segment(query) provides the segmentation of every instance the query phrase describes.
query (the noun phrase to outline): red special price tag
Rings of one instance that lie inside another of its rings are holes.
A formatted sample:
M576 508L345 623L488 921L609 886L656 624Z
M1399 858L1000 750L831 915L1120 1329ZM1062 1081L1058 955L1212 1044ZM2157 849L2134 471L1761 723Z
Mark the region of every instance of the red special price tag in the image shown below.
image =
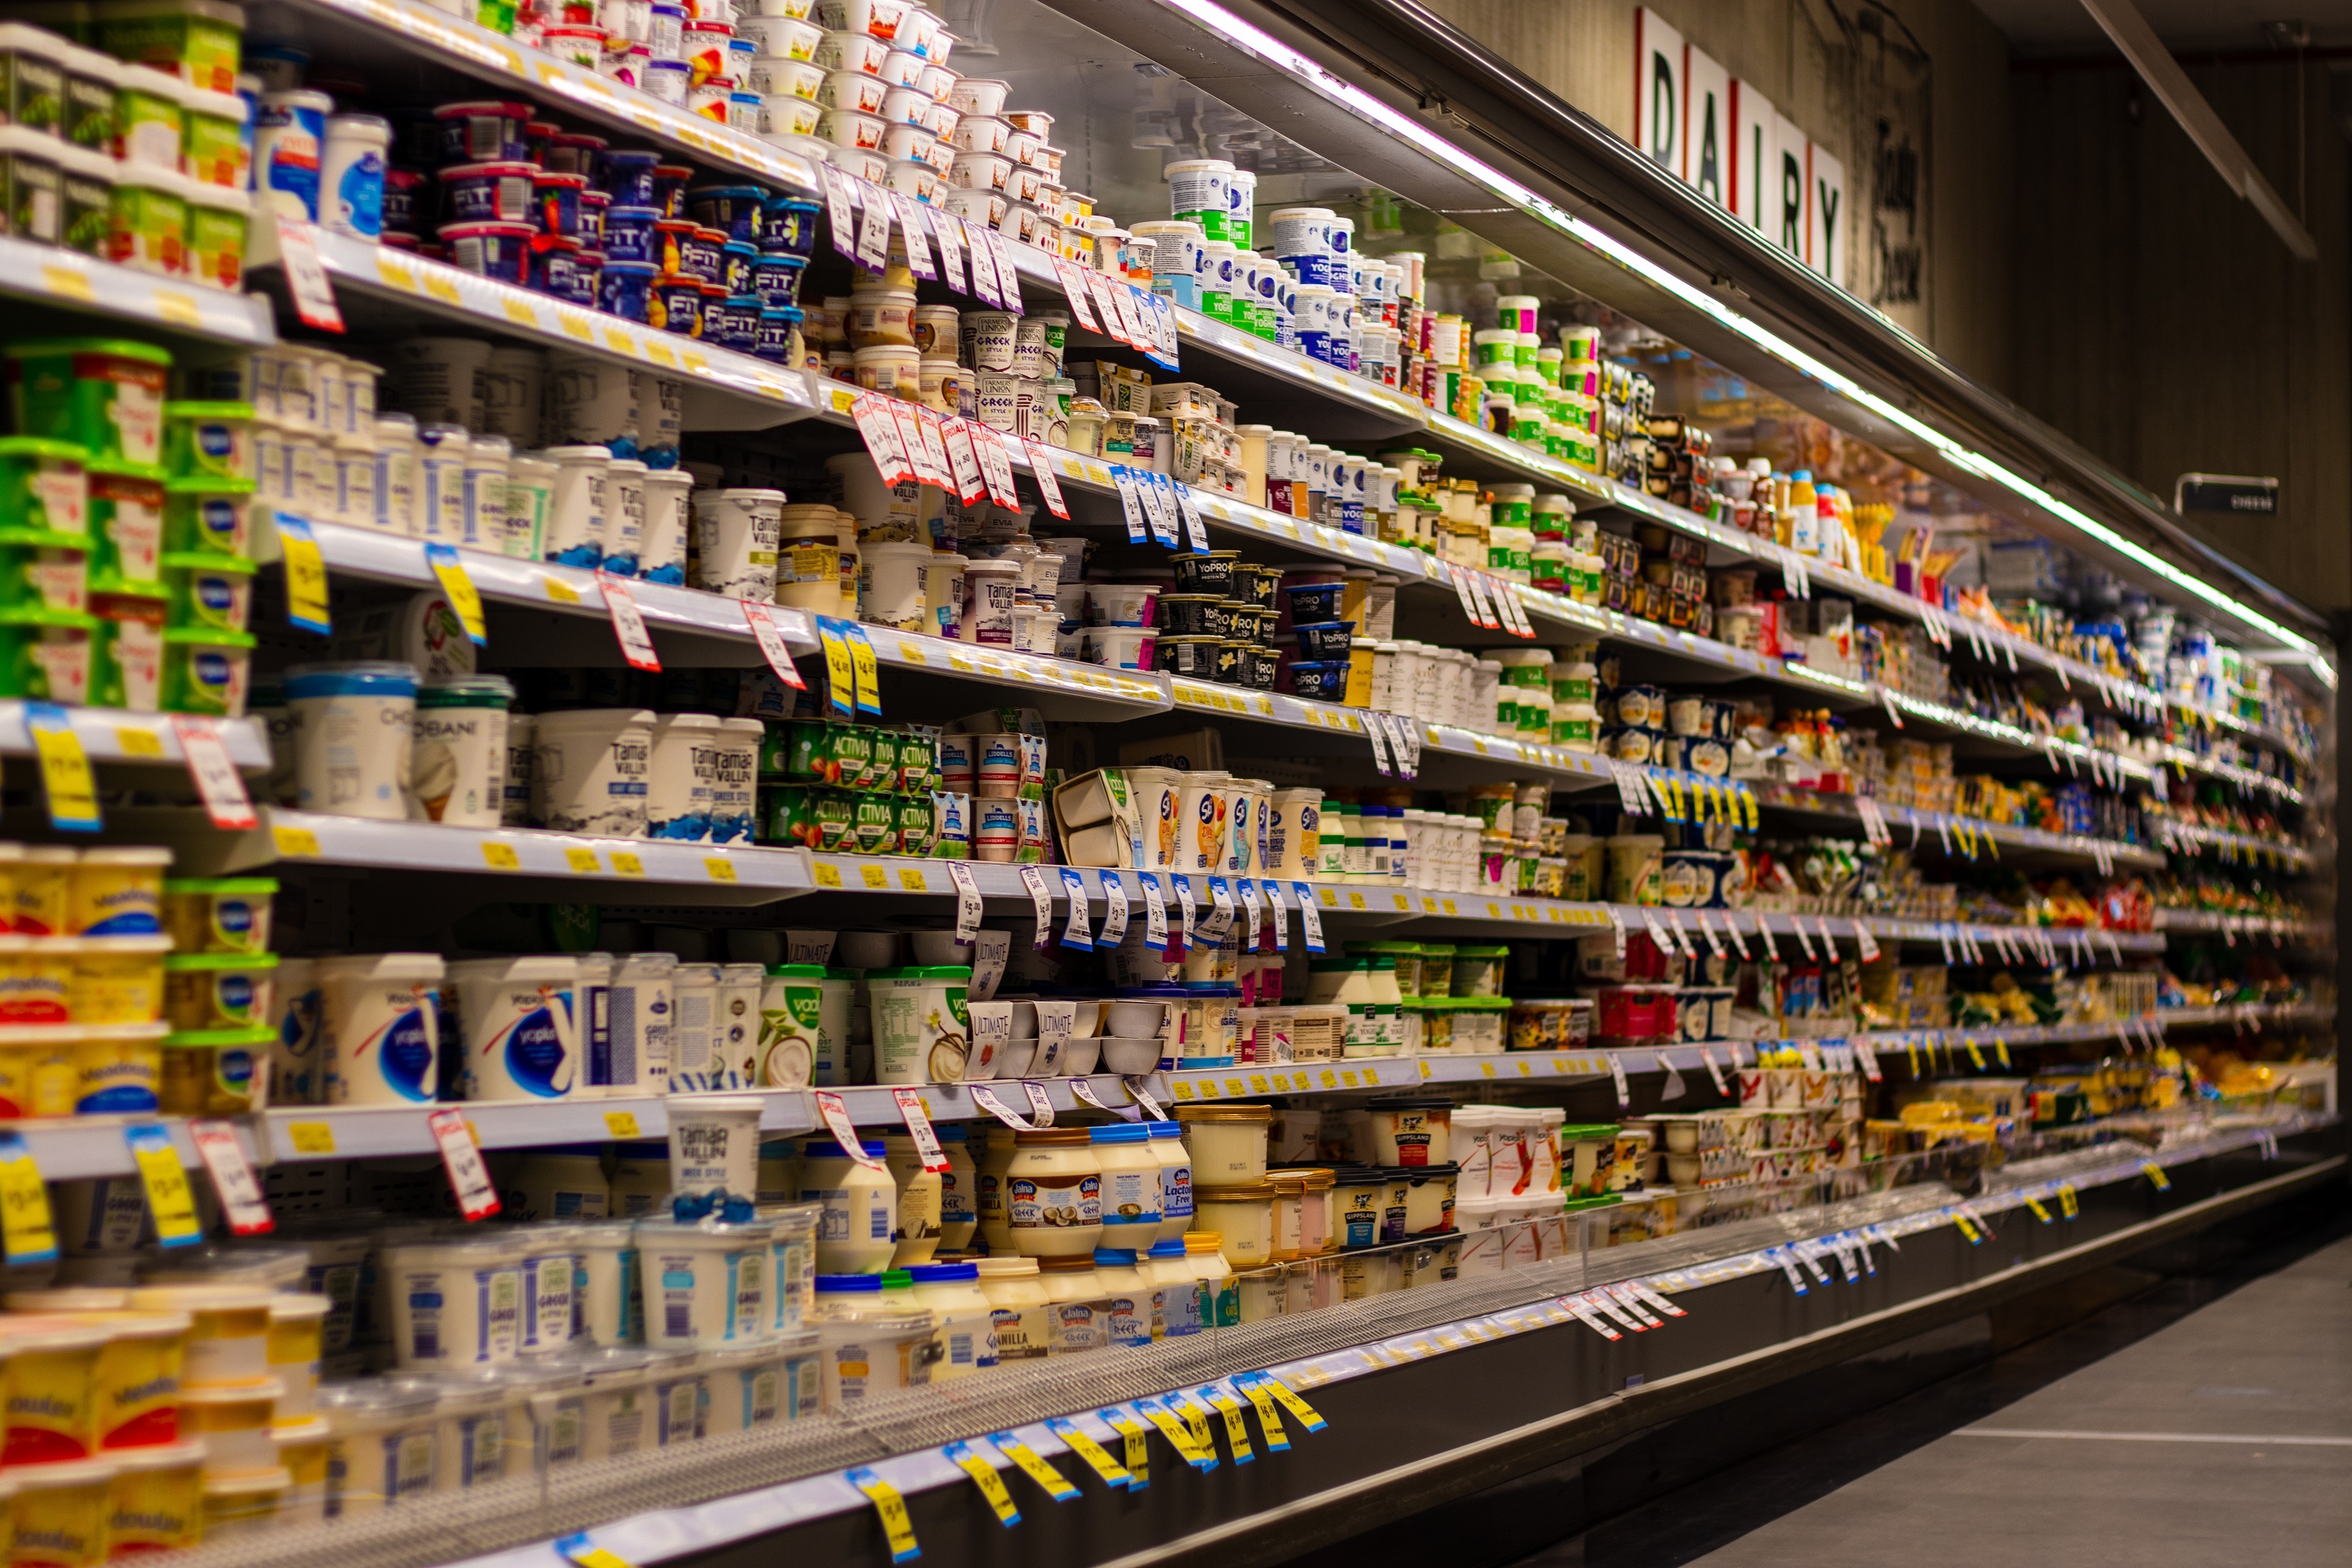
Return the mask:
M821 1118L837 1143L857 1163L877 1169L882 1168L882 1162L866 1152L863 1142L840 1094L830 1089L818 1089L812 1093Z
M1076 325L1088 331L1100 332L1102 329L1097 322L1090 302L1085 275L1076 263L1065 259L1058 259L1054 263L1056 274Z
M1066 520L1070 517L1056 475L1053 471L1053 459L1047 447L1031 441L1026 447L1031 474L1049 510L1056 518Z
M978 452L990 497L999 505L1010 509L1018 507L1018 494L1009 458L1001 433L985 426L975 426Z
M805 683L796 668L782 632L775 623L769 606L755 601L746 599L739 601L764 659L778 679L794 690L806 690Z
M902 1087L892 1089L892 1096L917 1151L924 1170L941 1173L950 1168L950 1163L923 1105L919 1091L912 1088Z
M901 440L888 401L874 395L859 395L853 403L852 415L867 450L886 484L895 484L916 479L916 471Z
M651 673L661 673L662 667L632 590L625 581L599 572L598 584L605 602L617 641L626 662L634 668Z
M259 821L243 781L230 757L216 720L207 716L174 714L172 722L192 777L214 826L226 830L243 830L256 827Z
M212 1180L218 1199L235 1234L244 1236L269 1234L275 1224L257 1175L239 1142L233 1125L225 1120L198 1120L189 1123L189 1133Z
M456 1108L445 1108L427 1114L428 1128L437 1146L462 1215L468 1222L479 1221L500 1213L500 1202L463 1113Z
M962 505L970 506L987 493L983 472L970 429L961 418L950 416L942 419L942 442L954 479L954 492Z

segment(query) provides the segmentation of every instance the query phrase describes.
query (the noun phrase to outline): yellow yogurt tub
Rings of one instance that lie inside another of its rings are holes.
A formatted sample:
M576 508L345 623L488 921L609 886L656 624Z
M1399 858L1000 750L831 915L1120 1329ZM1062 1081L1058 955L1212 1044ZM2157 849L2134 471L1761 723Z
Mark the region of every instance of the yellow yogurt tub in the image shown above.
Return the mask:
M11 1505L13 1533L8 1557L9 1568L99 1568L111 1553L109 1526L117 1467L110 1458L12 1468L7 1474L16 1488Z
M108 1528L112 1552L184 1550L198 1545L203 1531L203 1446L194 1442L177 1442L111 1452L106 1457L116 1467L110 1488Z
M70 952L36 950L0 953L0 1025L14 1028L62 1026L71 1021L70 1002L75 972L75 957Z
M170 849L153 846L99 846L83 848L68 879L67 932L83 938L151 938L163 934L163 877L173 858Z
M98 1364L110 1336L105 1329L58 1318L9 1319L5 1442L0 1458L9 1468L70 1462L92 1456L100 1447Z
M74 1111L81 1115L152 1113L159 1109L163 1051L162 1039L168 1027L161 1023L100 1026L84 1030L75 1051Z
M249 1384L184 1388L180 1394L179 1427L185 1437L202 1444L205 1453L205 1468L209 1476L268 1469L278 1464L271 1432L276 1405L283 1386L276 1378Z
M273 1426L272 1437L281 1465L289 1473L291 1484L279 1501L278 1519L283 1524L318 1523L325 1520L329 1484L329 1466L331 1427L323 1415L289 1424L281 1422Z
M292 1477L283 1467L273 1468L241 1474L206 1475L203 1484L203 1535L209 1541L266 1531L275 1524L284 1497L292 1486Z
M256 1028L175 1031L163 1039L161 1106L164 1113L194 1117L240 1115L259 1109L269 1051L276 1035L264 1026Z
M144 1287L129 1291L128 1306L133 1310L184 1312L193 1320L182 1372L183 1389L212 1385L251 1384L269 1377L268 1340L270 1305L275 1293L267 1286L179 1284Z
M61 1027L46 1043L0 1042L0 1121L73 1115L76 1080L75 1046L79 1033Z
M86 1321L107 1331L110 1337L98 1362L98 1421L100 1447L110 1450L173 1444L177 1439L181 1376L192 1319L184 1312L126 1312L90 1314Z
M281 1384L283 1391L275 1413L279 1423L310 1419L314 1415L323 1350L325 1321L334 1304L325 1296L289 1292L275 1297L270 1307L268 1342L270 1374Z
M278 890L278 881L265 878L168 879L163 884L164 928L182 954L257 954L268 952L272 899Z
M152 1023L163 1017L165 995L165 961L162 952L115 952L85 951L71 958L66 1007L76 1025L104 1026Z
M22 860L16 863L14 912L15 933L30 938L61 937L68 933L69 885L80 853L70 846L25 846Z

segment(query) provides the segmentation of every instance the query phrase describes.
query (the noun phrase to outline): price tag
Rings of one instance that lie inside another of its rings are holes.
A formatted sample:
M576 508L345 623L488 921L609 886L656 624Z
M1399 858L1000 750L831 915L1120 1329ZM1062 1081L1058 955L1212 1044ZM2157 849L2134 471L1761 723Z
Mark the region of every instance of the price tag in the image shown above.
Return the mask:
M1000 505L1009 509L1018 506L1018 494L1009 458L1001 434L982 426L977 430L977 451L989 495Z
M950 417L943 420L942 441L954 483L954 491L961 504L971 506L988 492L984 474L970 427L961 418Z
M990 1441L1024 1473L1040 1485L1057 1502L1066 1502L1080 1497L1079 1489L1025 1442L1012 1431L1002 1431L992 1435Z
M1693 910L1693 919L1702 935L1707 942L1711 954L1719 961L1725 957L1722 942L1716 933L1705 910L1701 909Z
M424 547L428 565L444 590L469 640L478 647L487 646L486 624L480 597L455 546L446 543L427 542Z
M1097 322L1091 304L1090 294L1084 272L1077 264L1066 258L1056 258L1054 262L1056 277L1076 324L1083 330L1092 332L1100 332L1104 330Z
M33 1155L21 1132L0 1131L0 1245L4 1245L7 1260L12 1266L50 1261L58 1256L47 1190Z
M1204 523L1190 488L1181 481L1171 479L1169 483L1182 520L1186 539L1193 551L1206 552L1210 547Z
M1630 1108L1630 1088L1622 1062L1616 1052L1609 1051L1606 1057L1617 1100L1621 1109Z
M500 1203L470 1130L460 1110L447 1107L427 1114L427 1126L437 1146L462 1215L469 1224L500 1213Z
M1499 629L1500 624L1488 595L1484 574L1474 571L1467 573L1475 619L1480 626L1488 629Z
M1612 928L1616 959L1622 963L1625 960L1627 950L1627 932L1623 920L1613 906L1603 906L1603 911Z
M1132 1479L1129 1472L1104 1448L1068 1416L1047 1417L1045 1426L1066 1443L1107 1485L1115 1489L1128 1486Z
M1171 873L1171 880L1177 895L1180 921L1168 951L1171 957L1181 957L1187 947L1193 942L1195 934L1195 908L1190 878L1182 873Z
M172 722L190 773L214 826L227 830L246 830L258 826L258 819L238 771L230 757L216 720L206 715L173 714Z
M1316 905L1312 888L1305 881L1294 881L1291 885L1300 912L1302 931L1309 954L1320 955L1326 952L1325 939L1318 910Z
M885 400L914 469L917 482L945 490L952 488L954 480L937 433L922 416L930 412L903 402Z
M956 942L969 944L977 939L982 910L982 901L967 863L950 860L947 865L950 878L955 888L957 899L957 909L954 930Z
M551 1544L560 1556L578 1568L635 1568L632 1564L611 1551L593 1545L589 1536L583 1531L556 1540Z
M1244 1386L1245 1390L1262 1386L1310 1433L1319 1433L1328 1427L1328 1422L1314 1410L1303 1397L1271 1373L1260 1371L1236 1376L1235 1381Z
M1198 936L1204 944L1220 944L1234 922L1236 912L1230 888L1225 877L1212 875L1206 883L1212 904L1208 916L1202 922Z
M740 601L744 616L767 666L779 680L794 690L806 690L805 684L795 666L781 629L776 626L768 605L749 599Z
M1387 750L1387 732L1384 725L1379 722L1377 714L1367 713L1362 727L1371 751L1373 767L1380 776L1388 777L1392 773Z
M856 690L856 706L860 714L878 719L880 715L878 667L876 654L865 627L861 623L845 620L841 624L851 655Z
M1723 917L1725 929L1739 958L1743 961L1749 960L1751 956L1744 937L1738 928L1736 918L1727 910ZM1760 930L1761 922L1759 916L1759 924Z
M905 237L910 268L919 279L929 280L937 279L930 246L928 242L929 226L925 220L922 208L911 195L893 191L889 198L901 232Z
M1106 904L1106 913L1102 926L1095 940L1097 949L1116 948L1123 940L1129 921L1129 905L1122 879L1115 870L1099 870L1097 876Z
M1079 274L1105 333L1131 347L1140 347L1131 319L1119 309L1117 287L1107 275L1089 269L1083 269Z
M1005 308L1005 297L998 276L994 251L987 243L987 232L959 217L957 221L963 244L970 253L972 291L986 303L1000 309ZM935 233L943 233L948 226L941 224L935 226Z
M843 634L841 622L835 616L812 616L827 667L827 709L833 715L845 719L854 719L856 710L856 673L847 640Z
M1883 1075L1874 1047L1867 1041L1857 1039L1853 1042L1853 1047L1868 1081L1875 1083L1883 1081Z
M1137 478L1139 496L1154 541L1169 550L1180 548L1179 521L1166 477L1148 471L1138 471Z
M821 1119L835 1140L856 1162L871 1169L883 1169L881 1159L866 1152L863 1142L840 1094L831 1089L817 1089L813 1092L813 1098Z
M2153 1161L2141 1162L2141 1168L2158 1192L2168 1191L2171 1185L2168 1176L2160 1163Z
M1170 299L1155 291L1139 298L1149 315L1151 344L1145 352L1161 368L1172 371L1179 369L1179 342L1173 304Z
M1681 1318L1688 1315L1685 1310L1673 1304L1666 1297L1644 1281L1633 1280L1618 1287L1647 1305L1656 1312L1669 1318Z
M863 180L854 180L859 208L854 258L866 271L879 273L886 268L888 259L888 240L891 226L891 205L879 187Z
M1816 915L1814 922L1816 931L1822 943L1822 953L1825 960L1833 964L1839 963L1839 955L1834 944L1832 933L1826 921L1826 918ZM1800 923L1800 917L1791 916L1793 925Z
M1707 1068L1717 1094L1728 1094L1728 1087L1720 1067L1710 1047L1701 1047L1702 1062Z
M1003 309L1017 314L1024 313L1024 309L1016 261L1010 241L1002 234L990 230L982 231L984 242L992 253L995 263Z
M2061 1184L2057 1192L2063 1218L2069 1220L2075 1218L2079 1213L2079 1201L2077 1193L2071 1184Z
M1056 476L1053 470L1053 461L1047 447L1031 441L1026 447L1031 474L1049 511L1057 519L1067 520L1070 515Z
M1044 951L1051 942L1053 928L1051 898L1040 867L1025 864L1020 869L1021 879L1032 898L1035 933L1033 945L1038 951Z
M941 1452L972 1479L1002 1526L1009 1528L1019 1523L1021 1516L1003 1479L992 1467L973 1449L968 1442L960 1440L946 1445Z
M61 705L45 701L29 701L25 704L26 721L37 754L47 812L52 826L61 831L97 832L103 827L91 768L79 734L73 730L68 710Z
M1564 1297L1559 1299L1559 1303L1576 1317L1578 1321L1609 1341L1615 1342L1623 1338L1617 1331L1608 1325L1582 1297Z
M1033 1125L1040 1129L1051 1128L1054 1124L1054 1108L1048 1092L1042 1083L1033 1080L1022 1080L1024 1096L1031 1106Z
M1120 464L1111 464L1110 470L1114 485L1119 498L1129 542L1137 544L1145 542L1147 536L1147 521L1139 489L1134 471Z
M1442 563L1445 574L1455 589L1463 614L1475 625L1481 624L1478 612L1471 594L1469 574L1466 569L1448 563Z
M815 166L824 190L829 221L829 238L835 249L844 257L855 258L856 224L854 199L846 173L833 165L819 163Z
M1148 1425L1126 1410L1107 1408L1097 1411L1097 1415L1120 1436L1123 1441L1123 1465L1129 1476L1128 1489L1136 1491L1147 1489L1149 1483Z
M1091 951L1095 945L1090 933L1086 893L1083 882L1076 868L1066 866L1058 868L1069 906L1060 941L1062 946L1080 951Z
M1686 960L1694 962L1697 961L1697 953L1684 925L1678 910L1669 908L1666 912L1669 931Z
M1241 944L1243 952L1254 953L1259 951L1263 921L1257 885L1252 879L1239 878L1235 879L1235 888L1243 908L1244 927Z
M625 581L600 572L598 575L599 587L608 610L614 634L625 661L635 669L659 674L662 667L632 591Z
M280 213L276 215L277 236L284 276L297 313L305 325L322 331L341 333L346 331L328 275L318 251L314 226L307 221Z
M269 1234L275 1225L257 1174L229 1121L223 1120L199 1120L189 1122L189 1132L212 1181L215 1194L234 1234L245 1236Z
M329 608L329 584L326 567L314 533L306 519L284 512L275 512L274 519L280 542L288 600L287 617L295 627L324 636L331 633Z
M1793 915L1790 919L1791 927L1807 961L1811 963L1819 961L1805 930L1801 917Z
M1275 952L1285 953L1288 951L1287 910L1279 882L1272 879L1264 879L1259 884L1265 899L1273 937Z
M1203 1454L1188 1424L1155 1399L1144 1398L1131 1401L1131 1407L1158 1429L1182 1459L1201 1471L1214 1468L1218 1462L1213 1454Z
M845 1479L874 1504L886 1536L893 1565L910 1563L921 1555L903 1498L897 1489L868 1468L861 1467L845 1471ZM819 164L820 171L831 166Z
M960 294L971 292L967 283L963 247L959 225L941 221L929 224L932 237L939 248L941 279L950 289Z
M167 1248L194 1245L203 1239L203 1227L196 1213L194 1195L167 1130L159 1123L146 1122L127 1126L124 1132L146 1195L148 1210L160 1245Z
M917 475L911 459L907 452L887 399L872 394L860 394L853 402L851 413L866 449L886 484L897 484L915 479Z
M1223 1417L1230 1456L1237 1466L1252 1463L1256 1456L1249 1438L1241 1402L1219 1384L1199 1386L1196 1392L1199 1397L1207 1403Z
M1147 946L1164 951L1170 943L1166 907L1156 874L1138 873L1145 899Z
M949 1167L949 1162L927 1112L919 1091L912 1088L902 1087L892 1089L892 1096L924 1169L929 1172L945 1172Z

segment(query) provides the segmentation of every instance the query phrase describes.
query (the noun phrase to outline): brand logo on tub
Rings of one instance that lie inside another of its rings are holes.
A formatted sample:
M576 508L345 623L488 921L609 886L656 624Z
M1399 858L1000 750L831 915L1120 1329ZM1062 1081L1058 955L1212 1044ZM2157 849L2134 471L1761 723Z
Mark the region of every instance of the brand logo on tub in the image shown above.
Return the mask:
M530 1094L544 1098L557 1098L570 1091L572 1075L571 1061L551 1005L552 993L543 987L541 993L541 1005L523 1015L486 1044L483 1054L486 1058L503 1054L505 1069L515 1084Z
M351 1054L355 1066L374 1054L384 1083L404 1098L414 1101L434 1099L437 1089L433 1081L434 1047L420 994L373 1034L360 1042Z

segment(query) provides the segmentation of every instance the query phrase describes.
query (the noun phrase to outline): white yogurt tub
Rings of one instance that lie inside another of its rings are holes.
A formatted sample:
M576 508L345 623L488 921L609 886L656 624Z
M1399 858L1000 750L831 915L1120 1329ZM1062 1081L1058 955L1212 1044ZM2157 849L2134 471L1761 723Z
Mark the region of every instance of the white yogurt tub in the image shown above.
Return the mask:
M385 661L296 667L286 672L284 690L293 733L297 805L305 810L381 820L404 820L407 818L416 680L411 666Z
M788 1340L706 1351L697 1364L701 1382L700 1429L705 1436L724 1436L779 1421L796 1419L802 1413L796 1406L798 1390L788 1362L796 1355L813 1363L818 1335L805 1330Z
M629 1344L638 1339L638 1253L633 1220L609 1220L573 1226L578 1268L575 1276L575 1336L599 1347Z
M607 1022L605 1054L600 1061L591 1050L590 1079L614 1092L667 1094L669 1086L677 1006L675 976L678 965L675 955L666 952L635 952L615 961L605 997Z
M784 495L781 490L754 488L696 491L690 500L697 563L695 586L732 597L772 603L775 593L777 556Z
M771 1227L761 1224L728 1225L707 1221L687 1223L648 1218L636 1221L645 1337L652 1348L706 1350L765 1338L772 1330L772 1310L767 1300L772 1259Z
M442 958L434 953L387 953L316 960L312 974L320 991L327 1102L343 1104L428 1104L437 1099L437 991L445 973Z
M485 1233L457 1238L401 1245L383 1249L379 1260L381 1289L390 1306L389 1328L396 1362L404 1370L509 1362L520 1354L526 1303L521 1242L512 1236Z
M681 1094L670 1096L664 1106L667 1117L672 1191L688 1194L719 1193L751 1198L755 1194L760 1150L760 1120L764 1102L760 1097L743 1095Z
M645 836L656 839L683 842L704 842L709 840L717 791L718 759L715 745L721 721L715 715L695 712L662 714L653 721L646 780Z
M1194 1188L1239 1186L1265 1180L1267 1143L1273 1117L1272 1107L1261 1104L1239 1103L1210 1106L1179 1106L1176 1119L1183 1130L1183 1143L1190 1155ZM1201 1224L1193 1228L1216 1228Z
M546 1100L569 1097L578 1079L582 1057L571 999L579 984L579 961L564 955L468 961L448 965L447 977L457 994L457 1015L463 1028L463 1039L450 1043L463 1050L464 1098L486 1100Z
M367 1379L322 1387L319 1401L330 1428L328 1514L338 1519L358 1517L394 1505L416 1501L433 1489L437 1454L435 1412L438 1397L429 1389L395 1386L390 1379Z
M1151 670L1157 634L1151 629L1119 626L1088 626L1082 635L1082 656L1087 662L1132 671Z
M580 1323L579 1290L582 1272L581 1227L567 1224L541 1224L520 1227L525 1304L520 1353L526 1356L549 1355L569 1347Z
M533 774L533 815L550 830L619 837L643 837L646 832L653 716L649 710L622 708L573 710L540 714L534 728Z
M853 1158L841 1145L830 1139L811 1139L804 1147L800 1198L818 1208L814 1247L815 1269L819 1276L878 1274L887 1267L894 1253L898 1215L897 1185L881 1162L886 1151L879 1140L866 1142L863 1150L877 1163L870 1166Z

